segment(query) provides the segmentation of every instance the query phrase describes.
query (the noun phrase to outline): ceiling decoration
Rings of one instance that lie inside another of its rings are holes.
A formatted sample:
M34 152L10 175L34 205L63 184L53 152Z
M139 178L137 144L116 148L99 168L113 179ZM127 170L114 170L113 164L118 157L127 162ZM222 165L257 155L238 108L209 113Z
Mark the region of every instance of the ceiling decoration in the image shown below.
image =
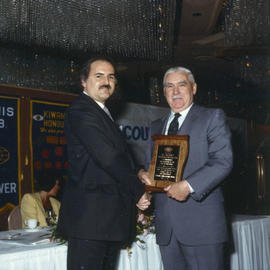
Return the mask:
M226 5L225 24L225 45L229 47L234 46L263 45L264 44L270 43L270 4L269 0L225 0Z
M172 56L173 39L176 4L176 0L139 0L135 1L129 0L60 0L56 1L46 0L1 0L0 7L0 44L17 44L30 47L45 48L53 49L57 52L69 53L77 53L102 54L127 58L138 58L148 60L158 60Z
M270 47L269 49L270 41L270 4L269 0L230 0L226 2L225 17L225 47L234 49L227 51L227 55L233 55L233 59L235 68L234 74L239 73L239 78L244 82L254 85L254 89L268 89L270 84Z

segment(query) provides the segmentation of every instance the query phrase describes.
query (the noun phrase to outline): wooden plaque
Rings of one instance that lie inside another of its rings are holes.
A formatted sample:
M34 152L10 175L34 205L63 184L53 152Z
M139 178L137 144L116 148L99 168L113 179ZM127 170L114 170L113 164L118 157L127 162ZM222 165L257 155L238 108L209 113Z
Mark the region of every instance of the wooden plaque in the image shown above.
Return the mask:
M182 180L182 174L185 163L187 159L188 153L188 135L153 135L152 138L154 141L154 148L152 160L149 169L148 173L151 180L151 185L146 185L146 190L149 191L164 192L164 188L168 186L173 182L177 182Z

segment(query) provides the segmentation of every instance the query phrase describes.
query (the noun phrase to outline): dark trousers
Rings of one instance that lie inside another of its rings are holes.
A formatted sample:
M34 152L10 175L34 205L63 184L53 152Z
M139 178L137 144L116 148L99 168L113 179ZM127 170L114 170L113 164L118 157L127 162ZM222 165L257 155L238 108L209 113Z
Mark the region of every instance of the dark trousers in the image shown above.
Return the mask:
M72 238L68 240L67 265L67 270L114 270L116 266L117 261L120 249L121 249L121 242L108 241L86 240Z

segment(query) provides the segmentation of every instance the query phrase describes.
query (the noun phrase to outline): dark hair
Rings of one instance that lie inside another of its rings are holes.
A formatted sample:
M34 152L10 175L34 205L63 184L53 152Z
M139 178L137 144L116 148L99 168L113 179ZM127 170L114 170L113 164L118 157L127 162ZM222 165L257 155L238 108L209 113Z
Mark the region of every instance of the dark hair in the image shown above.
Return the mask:
M41 190L49 192L55 185L57 180L59 181L60 188L62 186L64 181L63 176L58 170L54 169L47 169L42 171L41 170L37 176L35 187L35 191L41 191Z
M82 65L82 67L80 73L80 80L82 81L86 81L89 75L91 68L92 63L96 61L104 61L110 63L113 67L116 73L116 67L113 60L111 58L103 56L97 56L90 59Z

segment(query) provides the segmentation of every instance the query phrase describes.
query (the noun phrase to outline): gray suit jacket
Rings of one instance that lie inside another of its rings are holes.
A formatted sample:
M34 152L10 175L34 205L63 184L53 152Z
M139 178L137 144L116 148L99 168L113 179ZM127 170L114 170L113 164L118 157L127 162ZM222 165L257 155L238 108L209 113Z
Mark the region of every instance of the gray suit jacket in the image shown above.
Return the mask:
M197 245L210 244L224 242L227 240L227 230L222 191L220 185L231 170L233 158L230 140L230 131L226 121L226 117L224 113L221 109L213 109L201 107L194 104L188 114L178 133L180 135L189 135L189 151L188 158L183 173L183 179L186 179L195 191L195 193L191 194L185 202L181 202L168 198L165 193L158 193L154 195L155 203L156 228L157 236L157 243L161 245L165 245L169 242L172 230L181 243L189 245ZM168 116L153 122L151 126L151 135L158 134L164 134ZM153 145L153 142L149 144L147 155L147 162L150 162Z

